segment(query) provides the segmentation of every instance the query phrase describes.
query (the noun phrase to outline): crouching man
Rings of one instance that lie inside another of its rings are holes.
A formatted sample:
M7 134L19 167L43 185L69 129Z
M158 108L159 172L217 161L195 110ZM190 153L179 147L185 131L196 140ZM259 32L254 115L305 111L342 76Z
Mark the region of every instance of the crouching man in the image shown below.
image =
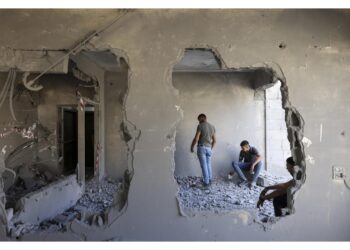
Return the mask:
M257 204L257 208L259 208L264 205L263 204L265 200L269 200L273 199L274 212L276 217L279 217L283 215L282 213L282 209L287 207L287 194L288 188L295 185L295 183L294 179L293 179L285 183L282 183L271 186L266 187L261 193ZM294 172L294 166L296 165L292 157L290 157L286 159L286 166L289 173L293 176ZM268 194L265 194L272 189L273 191Z
M245 140L240 143L241 149L239 156L239 161L237 162L233 162L232 165L235 171L238 175L241 180L238 184L239 186L246 185L250 188L257 183L256 182L256 181L261 171L263 165L262 160L262 156L261 156L256 148L250 146L248 141ZM242 171L242 170L247 171L251 174L253 174L252 180L250 181L249 182Z

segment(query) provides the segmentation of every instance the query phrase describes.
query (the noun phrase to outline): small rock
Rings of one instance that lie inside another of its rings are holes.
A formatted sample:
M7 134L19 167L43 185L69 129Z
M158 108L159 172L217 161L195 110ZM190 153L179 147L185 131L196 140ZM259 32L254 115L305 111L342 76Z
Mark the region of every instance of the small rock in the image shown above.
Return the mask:
M11 221L12 218L14 213L14 209L12 208L8 208L10 209L6 209L7 219L8 222Z
M235 201L234 204L237 205L241 205L243 203L240 201Z
M101 216L97 216L96 219L96 223L99 227L103 226L104 222L103 223L103 218Z

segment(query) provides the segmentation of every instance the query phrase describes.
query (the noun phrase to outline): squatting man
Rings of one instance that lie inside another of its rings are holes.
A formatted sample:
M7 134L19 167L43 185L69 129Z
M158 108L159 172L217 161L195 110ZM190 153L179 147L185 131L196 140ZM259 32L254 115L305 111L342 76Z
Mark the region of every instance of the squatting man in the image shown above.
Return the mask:
M295 185L295 181L294 179L290 180L290 181L266 187L263 189L260 195L259 200L257 204L257 208L259 208L263 205L265 200L269 200L273 199L273 204L275 216L278 217L283 216L282 210L283 208L287 208L287 192L289 188ZM293 176L295 171L294 168L296 165L292 157L290 157L286 159L286 167L289 173ZM274 190L268 194L266 193L270 191Z
M248 141L247 140L243 140L240 144L241 150L239 156L239 161L235 161L231 163L235 171L238 175L240 179L239 186L246 185L250 188L256 184L256 181L260 173L263 166L262 159L262 157L256 148L252 146L250 146ZM252 175L252 179L248 180L242 171L242 170L247 171Z

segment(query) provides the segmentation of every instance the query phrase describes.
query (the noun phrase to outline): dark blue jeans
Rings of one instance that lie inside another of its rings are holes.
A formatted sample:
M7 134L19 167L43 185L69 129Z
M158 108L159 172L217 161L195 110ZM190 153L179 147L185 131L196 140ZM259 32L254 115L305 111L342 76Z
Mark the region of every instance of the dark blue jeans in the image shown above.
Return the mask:
M252 163L253 163L255 159L251 160L253 161L247 163L243 162L233 162L232 165L236 173L239 175L240 179L244 180L246 181L247 179L242 171L242 170L247 171L250 169ZM257 179L261 171L263 164L261 160L260 162L258 162L254 168L254 173L252 182L256 182Z

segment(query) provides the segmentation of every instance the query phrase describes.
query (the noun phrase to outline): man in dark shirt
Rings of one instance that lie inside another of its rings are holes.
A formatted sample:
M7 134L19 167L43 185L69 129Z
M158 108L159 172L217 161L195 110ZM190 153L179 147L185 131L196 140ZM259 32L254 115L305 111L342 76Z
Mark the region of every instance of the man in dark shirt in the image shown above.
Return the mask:
M273 199L273 203L275 215L277 217L283 216L282 210L283 208L287 208L288 203L287 200L287 192L289 188L295 185L295 182L293 178L292 180L291 180L287 182L274 185L264 188L260 195L259 200L257 204L257 208L259 208L264 205L263 204L265 200L269 200ZM286 166L289 173L293 176L294 174L294 166L296 166L296 163L294 161L292 157L290 157L286 159ZM273 190L273 191L268 194L267 193L267 192Z
M248 141L245 140L241 142L240 147L241 145L241 150L239 156L239 161L237 162L233 162L232 165L235 171L239 176L241 180L238 184L239 186L246 185L250 188L255 184L263 165L262 160L262 156L261 156L256 148L250 146ZM251 181L248 181L244 174L241 170L249 171L250 174L253 174L253 177Z
M197 127L196 133L191 145L191 151L193 154L195 145L197 144L197 154L201 167L203 176L203 180L204 186L209 186L211 182L212 178L212 169L211 165L212 149L216 143L215 130L214 126L207 122L207 118L205 114L200 114L198 117L199 124Z

